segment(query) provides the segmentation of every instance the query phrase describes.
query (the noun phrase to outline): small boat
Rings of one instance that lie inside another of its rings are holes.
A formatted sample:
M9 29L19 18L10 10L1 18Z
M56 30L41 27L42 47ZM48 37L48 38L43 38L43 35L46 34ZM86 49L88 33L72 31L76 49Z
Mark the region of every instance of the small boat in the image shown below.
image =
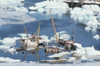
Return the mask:
M60 37L59 36L59 40L57 34L56 35L56 30L53 18L50 10L50 14L52 25L54 30L56 41L58 44L58 46L62 45L66 50L76 50L76 46L72 44L74 44L74 37L72 37L72 40L68 40L64 41L65 40L60 41Z

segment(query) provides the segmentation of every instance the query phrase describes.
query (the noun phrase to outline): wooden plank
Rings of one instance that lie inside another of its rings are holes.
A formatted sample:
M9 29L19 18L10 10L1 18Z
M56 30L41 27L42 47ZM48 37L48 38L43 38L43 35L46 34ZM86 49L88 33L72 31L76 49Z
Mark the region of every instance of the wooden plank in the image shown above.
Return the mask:
M67 59L62 59L58 60L41 60L42 63L63 63L67 62Z

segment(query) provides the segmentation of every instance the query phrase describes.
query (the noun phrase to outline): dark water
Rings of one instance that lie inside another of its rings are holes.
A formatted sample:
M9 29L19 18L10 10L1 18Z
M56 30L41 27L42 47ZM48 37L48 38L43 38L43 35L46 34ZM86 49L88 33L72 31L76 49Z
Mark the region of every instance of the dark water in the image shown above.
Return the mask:
M74 19L73 21L70 17L71 16L63 15L62 16L60 19L57 15L53 15L54 19L57 32L64 31L65 31L71 36L73 35L75 39L76 42L82 44L82 46L86 47L87 46L93 46L96 48L94 49L100 50L100 39L98 40L93 39L92 35L93 36L94 35L90 32L86 32L84 29L85 26L77 24L74 23ZM49 36L49 38L52 36L54 36L54 33L51 22L50 17L49 15L43 15L36 13L38 14L28 14L31 16L37 19L35 22L30 22L24 25L27 27L28 33L30 33L30 34L34 32L35 33L38 27L38 22L41 22L40 35L45 35ZM0 29L0 38L3 39L7 37L13 37L17 36L15 37L19 36L16 34L21 33L25 33L24 30L23 26L21 25L16 25L18 24L14 25L10 24L11 25L3 25ZM23 54L19 53L20 54L13 54L13 55L9 53L7 53L5 54L1 49L0 51L0 56L3 57L9 57L15 59L21 59L23 58ZM24 60L30 61L34 61L32 60L36 61L36 54L34 55L27 53L27 58ZM43 49L39 51L39 53L41 56L40 55L40 60L47 59L49 59L44 56L45 54L43 50ZM30 6L32 4L32 0L31 0L28 2L27 2L28 0L25 0L25 6ZM98 31L99 36L100 35L100 31ZM74 34L72 34L72 31L74 31Z

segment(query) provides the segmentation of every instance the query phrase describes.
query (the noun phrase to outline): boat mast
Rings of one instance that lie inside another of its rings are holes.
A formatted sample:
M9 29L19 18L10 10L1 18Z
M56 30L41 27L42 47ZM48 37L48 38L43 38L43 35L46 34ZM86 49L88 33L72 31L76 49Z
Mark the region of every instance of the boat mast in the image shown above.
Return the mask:
M39 26L37 32L38 32L37 39L37 44L39 44L39 40L40 28L40 23L39 21ZM37 55L37 62L39 62L39 47L37 45L36 49Z
M53 16L52 18L51 9L50 11L50 15L52 23L52 24L54 31L57 43L59 43L58 38L56 33L56 29L54 23Z
M29 39L28 33L26 28L23 23L24 30L26 34L27 39Z
M39 44L39 40L40 28L40 22L39 24L38 31L37 40L37 44Z

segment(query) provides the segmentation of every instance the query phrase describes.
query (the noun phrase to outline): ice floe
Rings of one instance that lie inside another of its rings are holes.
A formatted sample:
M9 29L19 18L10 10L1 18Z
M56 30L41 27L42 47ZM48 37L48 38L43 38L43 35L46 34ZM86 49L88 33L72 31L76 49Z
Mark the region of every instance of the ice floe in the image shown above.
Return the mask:
M17 37L10 38L12 37L6 37L8 38L4 38L4 39L0 41L1 44L2 42L2 45L0 45L0 50L4 51L5 52L9 52L13 54L15 51L15 47L12 47L16 45L16 40L21 39Z
M23 6L24 4L20 2L25 1L23 0L2 0L4 1L0 0L0 8L13 8L19 6Z
M86 23L87 26L85 28L86 31L92 31L92 33L96 33L99 28L100 30L100 22L98 22L98 21L94 16L91 20Z
M97 35L94 35L93 38L97 40L100 39L100 37L97 33Z
M21 62L21 60L8 58L7 56L7 58L3 57L0 57L0 63L17 63Z
M0 26L6 24L22 24L32 22L36 20L36 19L32 17L25 13L17 11L12 11L1 9L0 10Z
M60 1L56 2L58 1L45 1L37 3L36 2L35 6L31 6L30 5L29 10L33 11L32 10L34 11L35 10L40 13L41 13L45 12L47 15L50 14L50 10L52 10L52 14L56 14L61 15L66 13L69 9L69 8L68 4L65 3Z
M93 47L95 46L89 47L82 47L82 45L79 49L78 47L77 50L73 51L72 52L75 57L78 57L82 62L82 60L89 61L97 59L100 59L100 51L97 50Z
M100 19L99 15L100 11L100 7L97 5L84 5L82 8L76 7L75 8L71 10L71 18L73 18L77 23L81 23L86 25L85 30L89 32L90 31L92 31L92 33L96 33L99 28L100 30L100 23L99 19Z
M24 7L16 7L14 8L16 12L17 11L18 11L22 13L27 13L28 11L28 9Z
M75 8L71 10L71 18L72 18L77 21L79 21L79 23L81 23L86 24L91 18L91 16L92 18L94 14L93 11L89 10L90 9L85 9L77 7L75 7Z
M62 58L67 59L67 62L80 63L82 61L94 61L95 59L99 59L100 61L100 51L96 50L93 46L91 47L82 47L82 45L78 43L74 43L75 46L76 44L77 48L75 51L72 51L68 52L70 51L65 51L58 53L48 56L49 58L56 59L64 59Z

